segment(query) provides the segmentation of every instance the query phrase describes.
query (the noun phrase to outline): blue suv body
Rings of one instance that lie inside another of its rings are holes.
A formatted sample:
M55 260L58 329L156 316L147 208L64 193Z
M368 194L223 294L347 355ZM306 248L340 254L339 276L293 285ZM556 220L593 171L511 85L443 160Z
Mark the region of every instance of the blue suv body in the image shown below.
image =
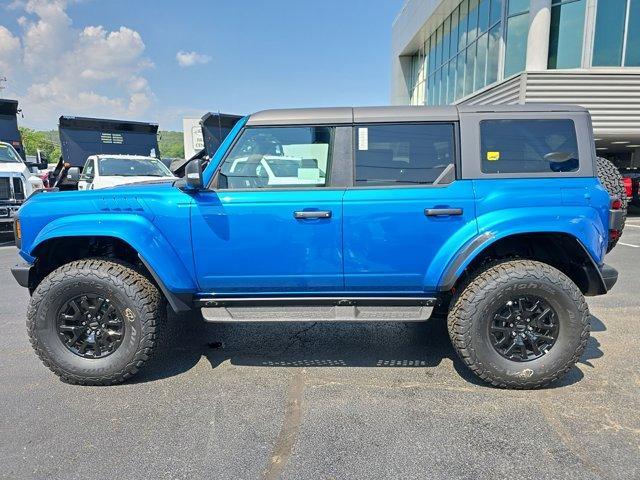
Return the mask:
M596 177L594 144L588 111L577 107L539 105L508 107L379 107L279 110L259 112L239 120L205 167L198 159L187 165L185 179L83 192L59 192L36 195L22 206L15 226L22 264L12 269L17 281L33 293L28 323L33 345L48 366L67 381L92 384L116 382L128 378L153 346L153 337L162 323L165 298L176 312L199 309L209 321L284 320L424 320L426 310L446 316L455 349L479 376L498 386L531 388L549 383L573 365L588 336L588 311L582 295L604 294L616 282L617 272L603 263L610 231L619 221L610 197ZM249 317L232 313L236 307L255 307Z

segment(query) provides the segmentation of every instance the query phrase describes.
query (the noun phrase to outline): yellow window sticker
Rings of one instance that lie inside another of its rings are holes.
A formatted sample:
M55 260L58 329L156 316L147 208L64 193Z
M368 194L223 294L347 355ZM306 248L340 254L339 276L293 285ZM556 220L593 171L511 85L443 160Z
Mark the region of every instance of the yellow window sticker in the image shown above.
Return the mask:
M488 151L486 155L487 160L490 161L496 161L500 159L500 152L494 151Z

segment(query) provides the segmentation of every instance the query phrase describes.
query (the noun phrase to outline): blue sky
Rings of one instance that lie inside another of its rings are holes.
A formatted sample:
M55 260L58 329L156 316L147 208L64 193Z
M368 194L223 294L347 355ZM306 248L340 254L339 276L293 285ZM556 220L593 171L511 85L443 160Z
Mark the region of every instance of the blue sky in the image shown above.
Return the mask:
M387 104L389 100L391 25L402 4L402 0L198 0L194 1L88 0L8 0L0 12L0 75L9 78L3 96L20 98L24 111L23 124L39 128L55 128L58 115L88 115L158 121L163 129L180 129L182 116L198 116L209 110L237 113L246 113L266 108L310 106Z

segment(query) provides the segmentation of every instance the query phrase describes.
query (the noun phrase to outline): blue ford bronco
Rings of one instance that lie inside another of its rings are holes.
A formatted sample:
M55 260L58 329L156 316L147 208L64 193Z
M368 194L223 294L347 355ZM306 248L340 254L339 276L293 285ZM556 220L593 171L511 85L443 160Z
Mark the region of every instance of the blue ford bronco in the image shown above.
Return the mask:
M92 191L43 193L30 197L19 210L14 229L22 263L11 269L17 281L31 292L26 324L31 343L45 365L65 381L85 385L112 384L131 378L150 358L165 323L167 302L175 312L197 310L210 322L284 321L415 321L445 318L453 345L463 362L480 378L496 386L508 388L539 388L562 377L582 355L589 335L590 315L584 296L607 294L617 280L617 271L603 263L612 231L621 229L622 214L596 175L596 158L590 115L583 108L551 105L512 106L382 107L268 110L240 119L208 161L194 160L185 167L185 178Z

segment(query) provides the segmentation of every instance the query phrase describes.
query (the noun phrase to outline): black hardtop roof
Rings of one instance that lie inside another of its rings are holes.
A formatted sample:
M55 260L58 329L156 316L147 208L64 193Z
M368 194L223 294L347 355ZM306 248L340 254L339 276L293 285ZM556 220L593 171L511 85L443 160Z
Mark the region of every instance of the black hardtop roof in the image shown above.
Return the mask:
M61 116L59 119L59 128L67 128L87 130L98 130L106 132L127 132L150 133L156 134L158 130L158 123L152 123L124 120L108 119L68 116Z
M0 99L0 115L10 115L15 116L18 111L18 100Z
M470 105L428 106L387 106L353 107L303 108L263 110L250 115L247 124L251 126L263 125L261 126L296 124L339 124L362 123L418 121L454 121L459 119L460 113L519 112L568 112L587 111L584 107L573 105L564 105L537 103L515 105Z

